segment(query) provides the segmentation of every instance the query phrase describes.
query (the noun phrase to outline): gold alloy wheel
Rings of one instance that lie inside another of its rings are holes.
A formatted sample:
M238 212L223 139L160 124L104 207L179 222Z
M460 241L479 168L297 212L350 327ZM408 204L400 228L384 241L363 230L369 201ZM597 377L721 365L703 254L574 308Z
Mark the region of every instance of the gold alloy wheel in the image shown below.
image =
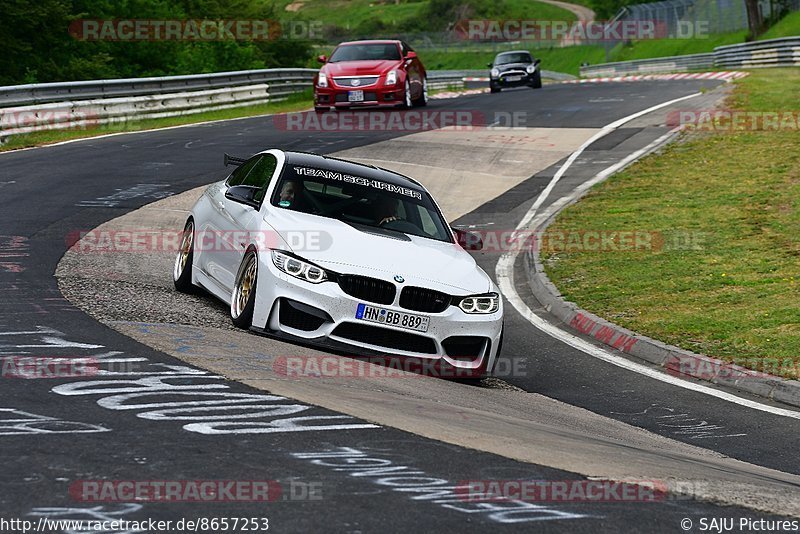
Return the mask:
M233 317L237 318L241 315L246 307L252 292L255 286L257 268L256 265L256 256L252 253L248 253L235 288L232 306Z
M175 262L173 276L174 280L177 281L183 274L192 251L194 228L193 222L189 221L184 230L179 249Z

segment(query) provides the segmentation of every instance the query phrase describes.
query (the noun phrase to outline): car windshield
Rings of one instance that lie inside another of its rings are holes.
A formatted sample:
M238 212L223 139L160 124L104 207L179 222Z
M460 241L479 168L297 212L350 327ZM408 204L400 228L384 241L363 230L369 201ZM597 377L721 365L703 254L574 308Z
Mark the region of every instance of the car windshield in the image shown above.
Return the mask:
M289 164L285 167L271 200L273 206L334 219L356 226L365 226L392 232L428 238L440 241L453 242L445 221L429 194L420 188L411 188L369 178L351 175L334 170Z
M356 44L339 46L330 57L329 62L356 61L379 60L397 60L401 59L397 45L393 43L384 43L382 44Z
M507 54L498 55L495 61L495 64L498 65L514 63L533 63L532 56L528 53L509 53Z

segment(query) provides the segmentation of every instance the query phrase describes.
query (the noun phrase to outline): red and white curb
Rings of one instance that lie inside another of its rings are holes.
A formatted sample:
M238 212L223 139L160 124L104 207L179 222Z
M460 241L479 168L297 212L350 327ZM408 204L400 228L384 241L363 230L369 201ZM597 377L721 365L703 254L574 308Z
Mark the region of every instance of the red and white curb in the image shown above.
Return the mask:
M661 80L723 80L729 82L747 76L748 72L734 71L724 71L720 72L688 73L661 74L633 75L611 77L599 77L565 81L561 83L577 84L592 83L617 82L642 81Z
M448 91L438 92L434 94L429 96L429 99L444 99L455 98L461 96L480 94L489 92L489 88L479 88L475 89L471 89L460 91Z

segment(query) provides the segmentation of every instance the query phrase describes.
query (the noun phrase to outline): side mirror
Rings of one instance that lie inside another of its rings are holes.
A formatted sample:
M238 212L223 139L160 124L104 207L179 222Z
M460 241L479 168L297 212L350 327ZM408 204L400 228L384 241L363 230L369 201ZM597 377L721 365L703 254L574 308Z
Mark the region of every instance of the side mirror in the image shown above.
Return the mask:
M406 56L405 59L410 60L414 59L418 57L415 51L409 51Z
M457 241L460 246L466 250L471 250L475 251L483 249L483 242L481 236L476 233L463 230L453 227L452 229L456 236Z
M325 64L327 61L327 56L323 54L317 57L317 61L320 63Z
M487 64L487 67L492 68L493 68L493 63L491 62Z
M258 209L260 204L255 198L256 194L259 192L260 188L253 186L240 185L229 187L225 193L225 198L226 198L232 201Z
M534 65L537 66L541 63L541 60L540 59L536 59L534 62Z

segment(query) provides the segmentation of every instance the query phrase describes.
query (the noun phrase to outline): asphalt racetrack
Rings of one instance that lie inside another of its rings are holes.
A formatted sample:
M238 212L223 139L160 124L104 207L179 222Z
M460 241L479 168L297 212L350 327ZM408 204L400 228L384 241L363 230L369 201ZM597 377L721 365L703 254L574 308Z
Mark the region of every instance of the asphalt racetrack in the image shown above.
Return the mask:
M507 303L503 366L510 371L479 385L422 377L392 380L375 378L289 379L276 372L275 360L288 355L320 355L318 351L231 329L226 308L207 295L186 297L171 290L171 255L66 253L77 234L95 229L179 230L200 187L225 178L222 153L245 156L270 147L330 154L392 168L418 179L431 190L451 222L468 228L514 230L569 155L608 123L665 102L715 89L630 121L585 149L542 204L546 207L607 167L665 135L668 110L709 107L725 93L721 82L689 80L559 85L430 101L426 112L465 112L496 126L511 121L515 129L483 128L473 131L313 131L289 128L269 116L107 137L1 154L0 196L0 355L6 363L18 357L82 358L101 363L96 375L28 380L3 375L0 434L2 460L0 520L109 519L171 521L174 532L178 521L213 519L258 518L248 529L282 532L532 531L575 532L679 532L710 518L756 521L800 518L796 451L799 419L758 410L622 369L574 348L539 330ZM640 492L629 498L473 499L463 488L482 481L543 481L551 487L583 488L594 480L628 480ZM174 502L133 501L118 492L128 481L234 481L240 488L211 501L187 498ZM548 317L528 291L521 259L513 267L517 294L537 316ZM480 265L493 276L501 251L489 249L474 254ZM648 482L668 491L649 499ZM223 531L204 522L197 531ZM158 531L140 524L134 531Z

